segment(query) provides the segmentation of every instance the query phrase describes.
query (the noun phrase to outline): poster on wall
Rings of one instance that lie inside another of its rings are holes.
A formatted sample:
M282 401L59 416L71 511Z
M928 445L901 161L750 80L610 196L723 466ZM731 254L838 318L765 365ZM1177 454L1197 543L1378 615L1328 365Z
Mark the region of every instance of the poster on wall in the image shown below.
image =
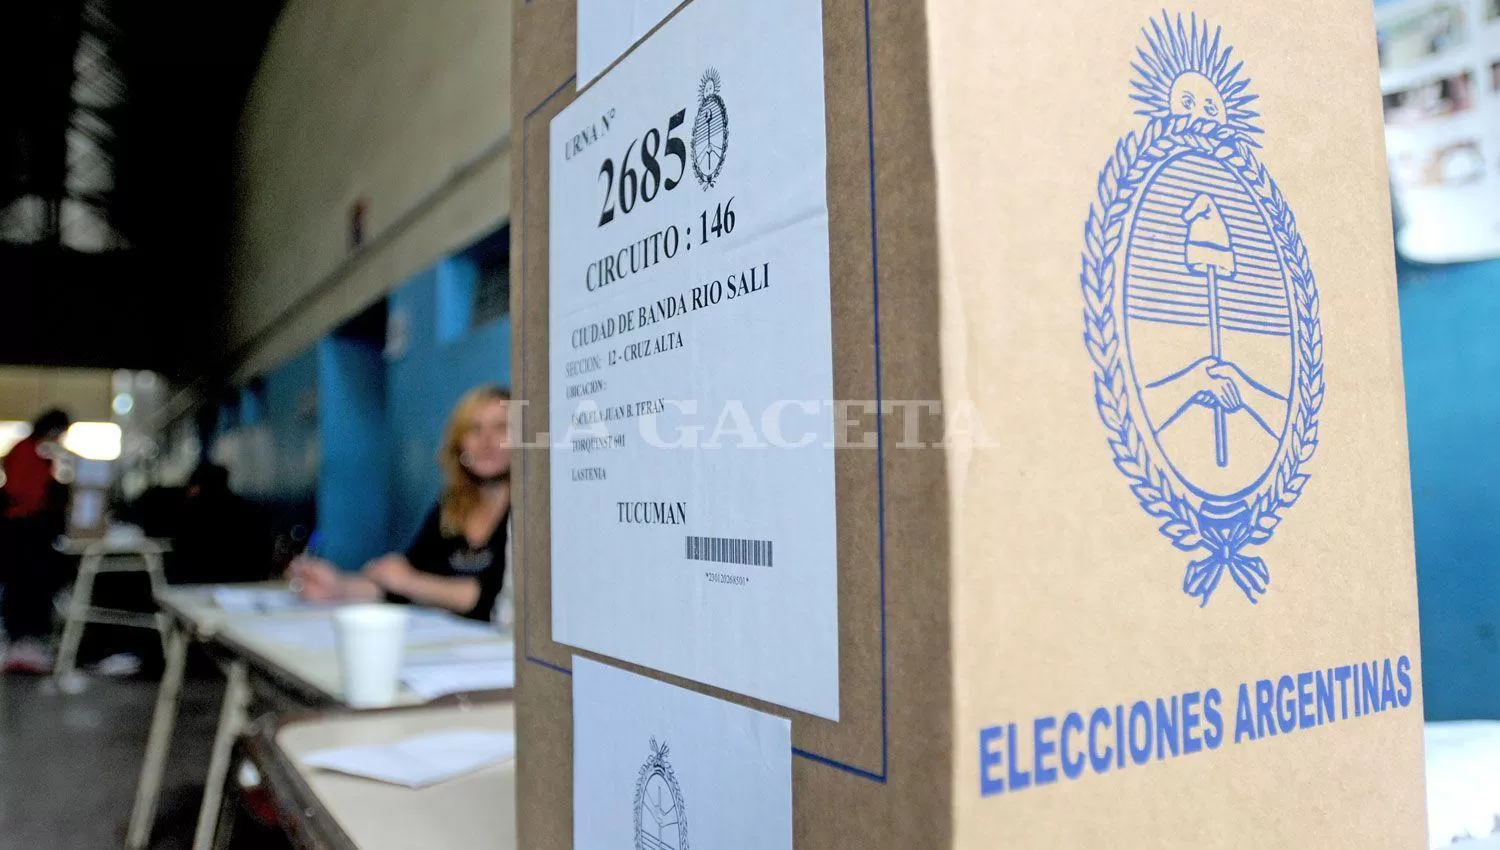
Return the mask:
M1500 257L1500 0L1400 0L1379 5L1377 19L1386 140L1398 221L1397 245L1401 254L1412 261L1432 263L1462 262Z

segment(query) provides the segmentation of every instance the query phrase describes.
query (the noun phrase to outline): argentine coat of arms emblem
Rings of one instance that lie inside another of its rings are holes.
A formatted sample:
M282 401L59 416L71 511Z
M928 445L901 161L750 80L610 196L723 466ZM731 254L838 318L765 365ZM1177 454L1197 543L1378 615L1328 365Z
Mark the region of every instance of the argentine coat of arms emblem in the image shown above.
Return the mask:
M728 148L728 115L727 106L720 92L722 83L716 68L708 68L701 77L699 87L699 103L692 129L691 142L691 158L696 178L705 191L712 188L716 183L722 171Z
M690 850L682 793L669 760L669 748L666 742L658 743L654 737L650 741L651 754L640 770L635 794L634 807L635 850Z
M1306 467L1316 448L1324 385L1319 297L1310 261L1285 197L1257 156L1259 128L1249 81L1217 26L1166 13L1142 30L1146 43L1136 51L1132 97L1146 125L1119 140L1100 174L1084 233L1081 277L1087 350L1092 361L1095 400L1116 468L1128 479L1132 494L1176 549L1196 556L1187 564L1181 589L1206 606L1226 574L1253 604L1268 590L1271 576L1266 561L1248 551L1268 541L1309 482Z

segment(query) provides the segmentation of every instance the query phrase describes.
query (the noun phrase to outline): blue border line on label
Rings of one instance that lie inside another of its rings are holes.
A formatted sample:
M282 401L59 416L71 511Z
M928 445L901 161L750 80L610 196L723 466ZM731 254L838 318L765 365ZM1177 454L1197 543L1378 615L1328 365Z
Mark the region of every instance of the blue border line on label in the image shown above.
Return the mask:
M876 456L880 598L881 683L881 766L879 773L793 746L793 755L882 784L888 779L888 676L886 618L886 550L883 421L876 416L877 451ZM872 45L869 0L864 0L867 96L867 123L871 232L872 285L875 390L878 411L883 399L880 348L878 223L875 158ZM523 177L521 255L520 354L517 373L522 399L530 398L524 387L526 376L526 316L525 299L530 287L526 281L528 241L523 230L529 193L529 121L577 79L572 74L525 115L522 128ZM520 636L525 661L570 677L573 671L530 654L526 630ZM527 584L521 586L523 615L529 613ZM530 463L522 467L521 492L526 493ZM529 538L526 534L524 544L518 548L520 561L524 561Z

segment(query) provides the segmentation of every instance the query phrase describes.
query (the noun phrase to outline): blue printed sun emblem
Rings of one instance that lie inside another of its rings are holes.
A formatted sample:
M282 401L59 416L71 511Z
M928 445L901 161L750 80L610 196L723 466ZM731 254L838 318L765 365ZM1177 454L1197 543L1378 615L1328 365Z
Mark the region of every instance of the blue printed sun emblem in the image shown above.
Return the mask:
M1142 508L1160 522L1159 530L1181 551L1202 554L1186 567L1182 590L1206 605L1226 573L1252 603L1270 586L1269 566L1246 550L1268 541L1309 480L1305 467L1315 451L1324 388L1318 294L1308 255L1283 194L1255 156L1258 113L1248 108L1255 99L1217 28L1165 14L1143 31L1147 45L1137 51L1133 96L1148 124L1120 141L1102 172L1085 231L1082 277L1086 346L1093 362L1095 399L1115 462Z
M1175 28L1164 13L1161 21L1152 21L1150 31L1144 31L1148 47L1137 49L1138 61L1131 64L1139 76L1131 83L1136 92L1130 97L1142 105L1135 113L1157 121L1184 117L1221 124L1242 134L1261 133L1252 121L1259 114L1247 108L1258 96L1246 93L1250 80L1237 78L1244 63L1230 64L1233 49L1220 46L1220 32L1216 27L1210 39L1207 26L1199 27L1195 15L1186 30L1179 15Z

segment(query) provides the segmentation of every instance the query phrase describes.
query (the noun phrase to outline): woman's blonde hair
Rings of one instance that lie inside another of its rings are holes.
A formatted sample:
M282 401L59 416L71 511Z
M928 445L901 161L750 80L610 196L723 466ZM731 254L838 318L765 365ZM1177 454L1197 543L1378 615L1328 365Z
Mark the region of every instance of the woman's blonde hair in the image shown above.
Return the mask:
M462 462L463 442L480 408L487 404L498 401L508 402L512 396L498 385L482 385L467 392L456 405L448 421L437 458L443 475L443 487L440 503L440 522L444 532L450 535L461 533L467 519L480 503L482 481L473 475Z

